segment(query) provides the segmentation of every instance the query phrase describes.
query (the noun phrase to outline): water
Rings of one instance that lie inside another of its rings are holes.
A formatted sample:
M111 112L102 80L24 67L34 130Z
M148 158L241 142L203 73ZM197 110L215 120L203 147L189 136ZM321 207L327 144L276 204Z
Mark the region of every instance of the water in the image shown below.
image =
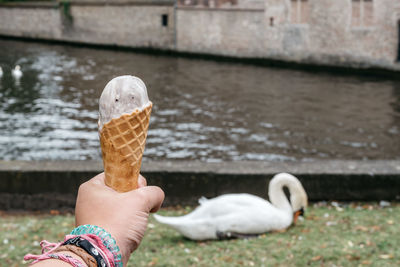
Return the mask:
M211 162L248 160L271 161L301 161L319 159L399 159L400 137L400 82L363 77L342 77L334 75L268 68L241 64L218 63L218 62L64 46L0 40L0 65L5 73L0 83L0 159L5 160L99 160L101 156L97 131L98 99L106 83L115 76L132 74L142 78L147 85L150 98L154 103L144 160L198 160ZM24 74L20 81L15 81L11 75L11 67L20 64Z

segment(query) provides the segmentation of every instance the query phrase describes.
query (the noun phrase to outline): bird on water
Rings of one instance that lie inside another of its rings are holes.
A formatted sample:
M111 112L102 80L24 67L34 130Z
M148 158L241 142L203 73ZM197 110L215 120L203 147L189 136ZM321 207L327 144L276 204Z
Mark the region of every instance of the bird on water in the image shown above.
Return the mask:
M14 69L12 71L12 76L16 79L18 80L19 79L23 76L23 74L21 70L21 67L18 65L16 65Z

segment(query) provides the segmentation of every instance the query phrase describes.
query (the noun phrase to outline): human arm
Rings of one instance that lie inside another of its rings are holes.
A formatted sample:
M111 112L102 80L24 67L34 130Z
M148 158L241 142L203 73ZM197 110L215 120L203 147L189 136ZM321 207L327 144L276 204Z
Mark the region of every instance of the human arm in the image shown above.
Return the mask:
M76 226L88 224L99 226L109 232L116 241L121 251L123 264L126 265L132 252L138 247L142 239L147 226L149 213L158 211L164 199L164 193L159 187L146 185L146 179L140 175L139 180L139 188L125 193L119 193L104 184L104 172L95 177L80 186L77 199L75 213ZM49 259L38 263L34 265L35 267L52 266L71 266L61 261ZM78 255L71 255L75 258ZM51 264L49 265L40 265L42 264Z

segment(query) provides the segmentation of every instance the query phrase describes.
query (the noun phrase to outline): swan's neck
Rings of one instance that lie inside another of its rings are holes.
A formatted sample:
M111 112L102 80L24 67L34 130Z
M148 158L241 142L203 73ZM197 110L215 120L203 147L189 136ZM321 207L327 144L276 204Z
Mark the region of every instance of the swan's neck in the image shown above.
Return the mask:
M273 205L289 214L292 214L293 212L291 205L283 190L284 186L288 186L283 178L278 180L275 179L270 182L269 187L269 197L270 201Z
M271 203L280 209L289 212L293 216L293 212L305 207L307 204L307 196L300 182L297 178L290 174L286 173L281 173L274 176L269 185L269 195ZM290 194L291 204L284 193L283 189L286 186L289 190Z

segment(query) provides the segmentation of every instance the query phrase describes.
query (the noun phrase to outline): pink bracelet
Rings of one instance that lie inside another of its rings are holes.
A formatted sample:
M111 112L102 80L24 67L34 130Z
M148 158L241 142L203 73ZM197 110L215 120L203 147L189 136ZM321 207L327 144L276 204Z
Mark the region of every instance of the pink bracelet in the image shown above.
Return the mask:
M42 255L38 255L28 254L24 256L24 261L34 260L31 265L43 260L50 259L58 259L63 261L69 263L75 267L80 267L85 266L81 261L68 255L63 254L59 253L55 253L55 250L64 244L68 240L79 237L88 241L96 250L100 254L102 258L106 260L106 266L115 267L114 258L113 254L103 244L101 239L97 236L93 234L86 234L84 235L69 235L65 236L64 241L57 243L51 243L45 240L41 241L40 245L42 248Z
M34 260L30 265L37 263L44 260L51 259L57 259L68 263L75 267L84 267L85 265L79 260L71 256L60 253L53 253L53 251L59 247L62 243L63 242L57 243L51 243L45 240L42 240L40 244L42 248L42 255L38 255L28 254L24 256L24 260L26 261L30 260Z

